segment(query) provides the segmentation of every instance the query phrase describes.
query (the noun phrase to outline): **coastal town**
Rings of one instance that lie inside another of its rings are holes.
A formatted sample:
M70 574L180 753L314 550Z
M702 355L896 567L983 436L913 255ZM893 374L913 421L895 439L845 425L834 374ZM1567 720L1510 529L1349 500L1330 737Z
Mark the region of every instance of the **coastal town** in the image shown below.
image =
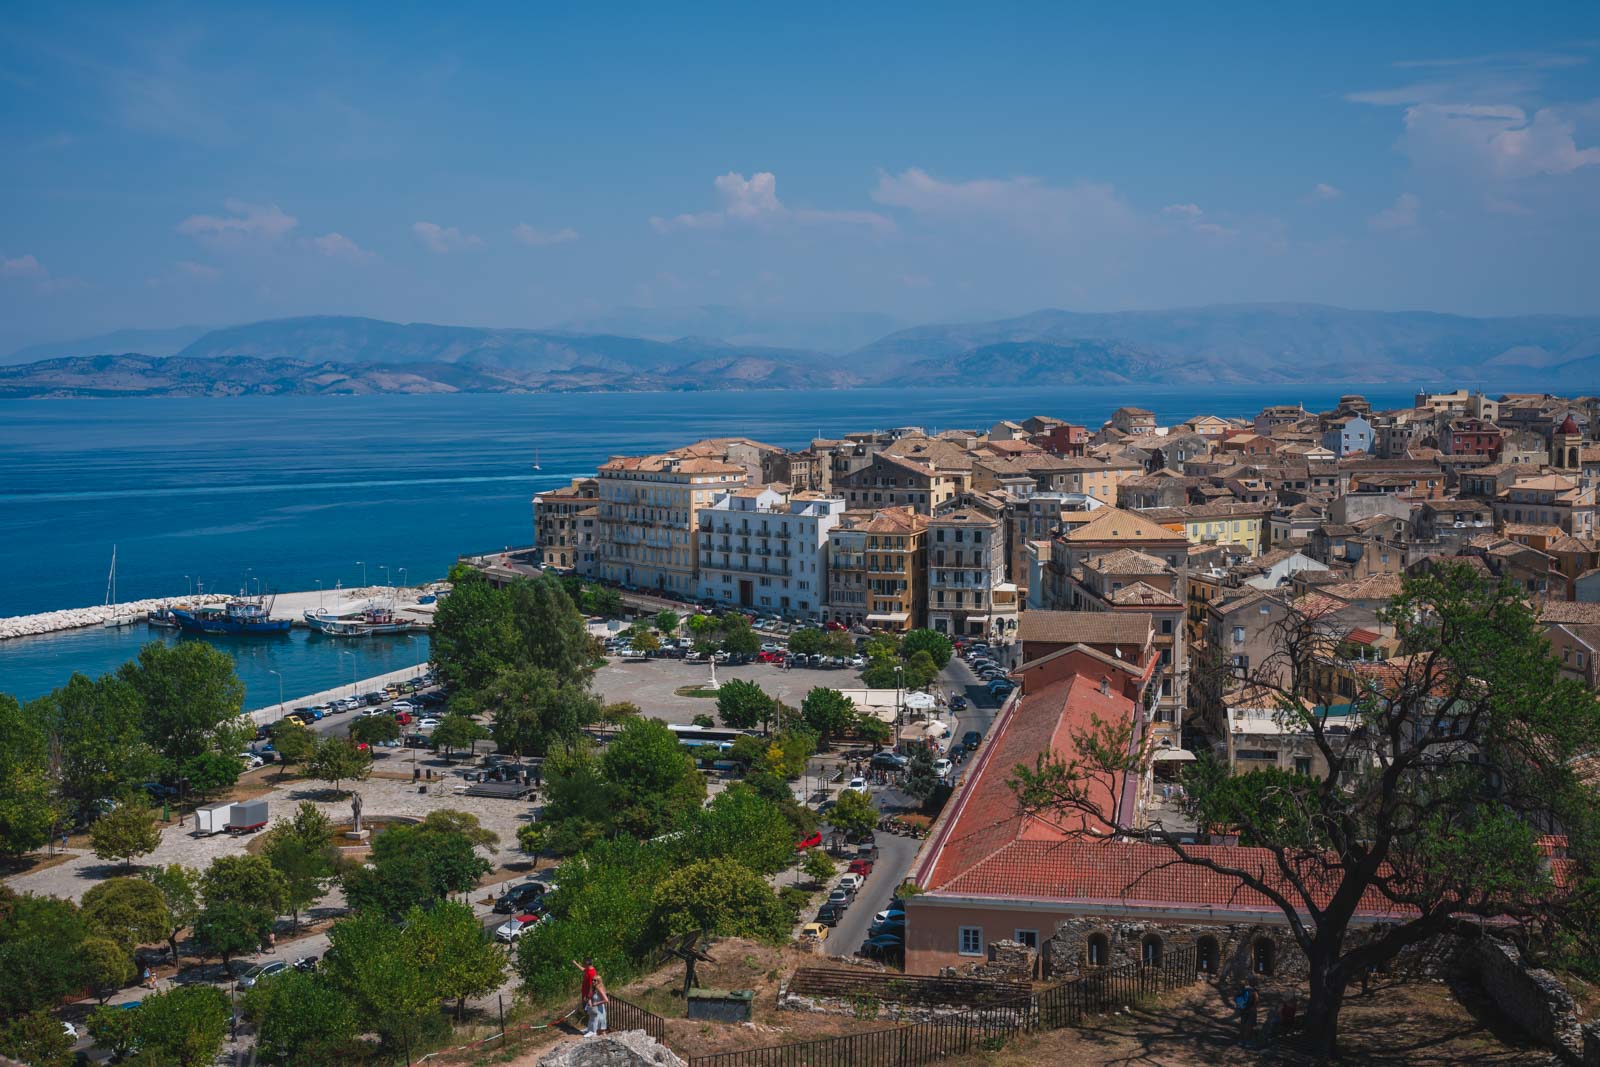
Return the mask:
M1374 982L1430 1020L1464 1011L1418 983L1469 975L1534 1047L1578 1058L1600 1046L1580 985L1591 922L1586 882L1599 745L1600 545L1600 398L1455 391L1379 411L1355 394L1320 412L1289 403L1168 423L1130 403L1094 427L1035 413L974 428L865 430L791 449L740 436L698 440L660 454L610 457L591 475L533 496L531 546L460 558L447 583L288 595L252 608L274 634L307 624L335 642L382 640L394 617L429 633L428 662L252 709L238 707L230 651L267 638L242 631L146 649L120 671L5 710L15 798L0 825L8 859L0 951L82 955L3 999L20 1020L9 1046L111 1058L164 1040L142 1020L199 1028L220 1063L254 1052L288 1064L311 1049L337 1063L418 1047L525 1050L529 1065L613 1054L757 1067L790 1043L761 1036L825 1018L836 1062L906 1064L945 1059L992 1038L1039 1049L1132 1003L1187 1014L1191 1035L1221 1032L1229 1049L1329 1051L1344 1017L1368 1019ZM421 973L410 1011L385 1020L363 969L448 946L459 970ZM103 768L75 716L107 717L127 698L144 710L130 733L99 739L128 769ZM570 999L583 956L602 961L579 995L585 1013L548 1033L519 1023ZM100 624L110 608L15 621L15 631ZM307 999L337 998L348 1014L296 1030ZM1412 857L1444 846L1459 851L1426 877ZM168 733L177 692L201 731ZM731 961L742 954L781 978L770 986ZM916 1053L875 1051L884 1025ZM148 625L192 608L162 601ZM1443 801L1452 820L1408 817ZM1272 791L1299 798L1291 818Z

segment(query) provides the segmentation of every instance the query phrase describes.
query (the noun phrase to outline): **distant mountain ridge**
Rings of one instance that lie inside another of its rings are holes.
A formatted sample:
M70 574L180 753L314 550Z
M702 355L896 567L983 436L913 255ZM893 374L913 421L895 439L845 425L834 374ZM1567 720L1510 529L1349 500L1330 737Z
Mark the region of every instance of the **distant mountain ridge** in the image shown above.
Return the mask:
M845 355L695 334L667 339L581 330L464 327L332 315L282 319L207 330L173 355L84 353L0 368L0 396L203 395L490 391L590 391L833 388L856 386L1135 385L1286 382L1542 381L1593 392L1600 377L1600 317L1534 316L1488 319L1420 312L1353 311L1316 305L1260 304L1109 313L1045 310L1001 320L919 326L888 334ZM654 324L738 327L743 320L728 309L689 309L680 317L660 314Z

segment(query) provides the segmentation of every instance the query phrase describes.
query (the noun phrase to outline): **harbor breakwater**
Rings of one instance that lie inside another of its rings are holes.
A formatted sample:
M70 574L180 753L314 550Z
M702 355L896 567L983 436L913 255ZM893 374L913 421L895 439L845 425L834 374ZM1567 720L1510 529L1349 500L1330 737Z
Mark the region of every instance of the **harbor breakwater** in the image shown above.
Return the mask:
M172 598L153 598L126 603L60 610L29 615L0 618L0 640L19 637L40 635L86 627L103 625L107 620L119 616L130 616L141 625L148 614L172 603ZM208 594L182 598L184 603L195 605L219 604L227 600L227 596Z

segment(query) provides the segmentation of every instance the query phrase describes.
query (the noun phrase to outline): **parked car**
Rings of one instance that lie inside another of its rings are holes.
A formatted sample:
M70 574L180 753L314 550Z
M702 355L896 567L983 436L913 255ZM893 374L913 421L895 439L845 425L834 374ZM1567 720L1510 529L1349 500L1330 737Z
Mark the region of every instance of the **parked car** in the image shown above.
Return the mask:
M433 717L425 717L418 720L416 724L418 729L430 729L435 728L440 725L440 719Z
M235 983L239 989L247 989L252 988L263 980L280 974L287 970L289 965L284 961L279 960L265 963L253 967Z
M263 766L264 761L256 752L247 751L239 753L239 758L244 764L246 770L253 770Z
M830 931L828 926L819 922L811 922L802 927L800 941L814 941L820 943L827 941Z
M898 956L903 950L903 940L896 936L887 934L872 937L863 942L857 953L868 958L881 958Z
M885 919L875 922L868 931L871 936L892 935L903 938L905 929L904 913L888 915Z
M689 651L684 658L686 663L706 663L709 658L706 653L698 651Z
M870 875L874 865L872 860L864 859L857 859L851 861L848 867L848 873L858 874L864 877Z
M419 710L416 704L408 700L396 700L390 707L391 711L397 713L403 712L408 713L412 713Z
M822 843L822 834L818 831L813 833L796 843L795 847L797 851L804 851L813 848L820 847Z
M502 943L509 944L513 943L521 936L524 931L540 921L540 916L532 914L519 914L498 926L495 931L495 939Z
M619 650L616 654L618 659L624 662L641 662L648 659L648 655L644 652L630 647L626 647Z
M866 793L870 793L870 788L865 778L858 776L851 778L846 788L859 792Z
M829 892L826 904L834 905L841 910L849 905L851 898L851 894L846 890L841 888L837 888Z
M933 769L935 774L941 779L950 776L955 766L949 758L939 758L934 761Z
M959 711L965 710L968 706L968 702L965 697L957 695L951 698L949 704L950 710Z
M963 734L961 745L968 751L975 751L981 743L983 736L981 732L974 730L969 730Z
M894 770L904 769L910 763L907 758L896 753L887 751L881 751L873 754L869 762L872 768Z
M380 692L370 692L362 695L363 702L368 706L375 706L383 703L386 698L384 694Z
M831 903L825 903L819 908L816 921L826 926L835 926L844 913L844 906Z
M886 909L878 912L874 915L873 926L884 922L895 916L900 916L903 920L904 912L904 906L897 900Z
M865 878L861 874L855 873L847 873L841 877L838 884L839 888L847 890L853 894L858 891L865 882Z
M545 890L541 883L528 882L514 885L498 898L492 909L497 913L508 914L521 911L528 912L544 898Z

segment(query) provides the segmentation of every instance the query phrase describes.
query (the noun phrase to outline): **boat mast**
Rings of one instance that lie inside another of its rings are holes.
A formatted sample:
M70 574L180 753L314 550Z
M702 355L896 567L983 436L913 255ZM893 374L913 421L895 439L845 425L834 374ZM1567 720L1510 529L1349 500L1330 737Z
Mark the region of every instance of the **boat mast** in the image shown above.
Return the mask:
M113 552L108 578L105 604L109 607L115 603L116 559L117 547L114 543Z

